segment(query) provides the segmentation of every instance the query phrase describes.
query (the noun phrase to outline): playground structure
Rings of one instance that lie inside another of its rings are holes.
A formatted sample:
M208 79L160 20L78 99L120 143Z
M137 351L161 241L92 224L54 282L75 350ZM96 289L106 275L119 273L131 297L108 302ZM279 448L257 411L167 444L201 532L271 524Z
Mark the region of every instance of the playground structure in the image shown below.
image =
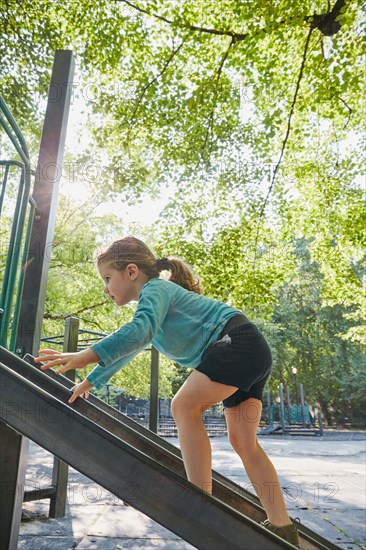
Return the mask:
M49 344L62 346L63 350L67 352L78 351L87 348L97 341L106 336L106 334L99 332L80 328L80 320L76 317L67 317L65 321L65 330L64 334L48 337L41 338L41 341ZM149 416L149 429L157 433L158 429L159 411L159 352L152 346L144 351L151 352L150 385ZM109 389L112 384L106 384L106 400L109 404ZM75 371L67 373L69 378L75 379Z
M67 404L73 382L67 377L57 375L51 370L44 372L31 363L40 343L49 263L49 255L56 215L59 168L62 162L74 67L72 51L57 51L55 57L50 89L60 91L56 102L50 91L46 113L37 168L32 171L25 141L5 102L1 99L0 123L21 160L1 161L4 173L0 195L0 213L4 203L10 167L20 169L19 186L4 273L0 305L0 433L2 451L0 458L1 506L0 550L16 550L23 501L50 497L50 516L57 517L65 513L67 469L71 465L97 483L193 545L201 549L243 549L243 539L247 550L274 550L294 547L259 524L267 517L257 497L218 473L213 473L213 497L187 482L180 450L92 395L89 400L79 399L71 406ZM24 489L28 455L28 438L55 455L52 487L26 495ZM304 526L300 526L301 547L305 550L337 550L337 546ZM75 328L70 320L64 344L70 352L75 344Z
M117 389L118 395L115 408L129 416L155 433L165 437L177 437L177 428L172 416L170 408L170 400L159 400L159 353L152 345L144 351L151 354L150 369L150 394L149 399L138 400L139 406L130 401L123 409L119 406L123 390ZM86 348L107 335L103 333L80 328L80 320L76 317L66 317L64 333L53 336L43 337L41 341L49 345L61 347L65 351L78 351ZM204 417L206 429L209 436L218 436L227 434L226 423L222 414L211 415L212 411L207 411ZM105 401L110 404L111 388L114 384L105 384ZM70 380L74 372L66 373Z
M321 413L317 413L317 423L310 409L304 398L304 388L302 384L299 385L300 389L300 404L291 404L290 391L288 385L286 388L286 400L284 397L284 390L282 382L279 386L279 396L275 403L271 403L271 394L269 389L267 393L266 405L268 420L268 425L259 431L260 435L284 434L291 435L323 435L323 426Z

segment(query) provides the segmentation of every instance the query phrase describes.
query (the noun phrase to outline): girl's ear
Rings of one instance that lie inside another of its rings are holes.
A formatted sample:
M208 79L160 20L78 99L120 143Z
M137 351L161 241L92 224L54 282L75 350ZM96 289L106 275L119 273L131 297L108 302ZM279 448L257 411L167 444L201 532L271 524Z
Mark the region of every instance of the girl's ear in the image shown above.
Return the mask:
M137 277L139 273L139 269L137 265L132 263L127 265L127 272L131 280L135 280Z

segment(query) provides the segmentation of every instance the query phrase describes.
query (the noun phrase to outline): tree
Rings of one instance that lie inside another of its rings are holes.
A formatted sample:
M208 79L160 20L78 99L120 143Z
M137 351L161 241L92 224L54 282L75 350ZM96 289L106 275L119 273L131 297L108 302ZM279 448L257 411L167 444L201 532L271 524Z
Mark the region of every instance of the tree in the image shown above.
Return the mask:
M328 2L285 2L276 4L255 0L238 5L234 0L223 0L207 4L161 0L157 6L154 2L104 1L91 7L89 1L71 0L66 4L45 0L36 4L7 0L3 5L1 22L4 95L10 99L14 112L27 124L31 113L36 114L35 92L44 94L54 49L67 46L73 47L78 60L80 80L76 83L93 108L95 135L98 144L110 153L111 165L123 167L133 164L134 171L141 169L140 179L152 187L167 181L167 176L184 174L192 179L192 172L201 164L205 170L225 157L225 162L236 164L239 160L261 165L265 162L272 164L279 152L282 159L286 147L291 150L296 128L306 133L313 123L309 116L316 111L318 119L332 120L336 117L349 131L360 127L363 77L362 46L363 20L358 18L362 3L337 0L331 8Z
M364 171L362 151L364 147L363 87L364 75L363 43L365 24L361 1L279 2L221 0L213 2L126 0L94 4L81 0L65 3L43 0L36 6L27 1L2 0L0 52L3 60L3 72L0 78L4 95L30 136L39 136L41 115L38 98L44 98L55 48L72 47L78 60L76 90L90 110L88 126L92 138L80 157L70 157L80 167L94 161L102 173L92 184L97 194L109 197L121 192L127 201L137 201L143 192L163 193L173 182L177 192L154 229L149 232L159 251L179 253L193 263L204 278L207 293L242 307L259 321L268 321L279 300L278 287L290 282L296 263L290 248L295 239L308 239L311 262L317 262L321 276L317 280L321 308L341 309L344 322L341 327L342 341L359 343L365 340L363 320L365 304L363 285L365 208L360 178Z
M310 240L299 239L294 244L293 253L296 260L296 267L291 278L277 288L278 302L273 310L272 323L268 330L274 353L273 385L279 381L293 387L291 366L296 366L298 370L297 379L304 384L307 400L314 404L319 404L329 424L337 417L351 417L365 421L364 415L365 397L363 389L365 381L364 360L364 349L355 342L344 338L352 323L349 319L349 306L340 304L326 305L322 297L322 292L325 281L320 265L311 259Z

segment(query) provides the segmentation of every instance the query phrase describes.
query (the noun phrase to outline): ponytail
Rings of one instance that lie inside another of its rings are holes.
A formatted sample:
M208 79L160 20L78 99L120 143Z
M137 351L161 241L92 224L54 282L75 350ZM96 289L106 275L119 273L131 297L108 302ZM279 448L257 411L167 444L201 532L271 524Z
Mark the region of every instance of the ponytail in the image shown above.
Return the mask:
M127 236L112 243L103 250L98 252L95 257L97 266L105 263L122 272L131 262L135 264L150 278L158 278L161 271L169 271L170 275L169 280L190 291L202 294L203 290L200 278L195 275L189 265L185 263L182 259L173 256L157 260L150 248L142 241L133 236Z
M201 294L203 293L203 289L201 279L193 273L193 271L189 265L180 258L171 255L169 258L163 258L157 261L157 268L159 273L162 271L170 271L170 275L169 280L188 290Z

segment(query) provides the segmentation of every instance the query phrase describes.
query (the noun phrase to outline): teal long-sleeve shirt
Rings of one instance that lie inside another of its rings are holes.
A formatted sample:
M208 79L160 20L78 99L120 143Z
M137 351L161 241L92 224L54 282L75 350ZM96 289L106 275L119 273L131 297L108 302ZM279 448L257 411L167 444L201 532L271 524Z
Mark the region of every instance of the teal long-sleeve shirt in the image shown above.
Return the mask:
M187 290L172 282L161 279L153 278L144 285L139 295L138 305L132 321L124 325L120 329L91 346L101 361L87 377L90 383L99 389L119 370L129 362L150 343L160 352L168 358L188 368L195 368L200 364L203 353L208 346L216 340L227 322L231 318L241 312L224 303Z

